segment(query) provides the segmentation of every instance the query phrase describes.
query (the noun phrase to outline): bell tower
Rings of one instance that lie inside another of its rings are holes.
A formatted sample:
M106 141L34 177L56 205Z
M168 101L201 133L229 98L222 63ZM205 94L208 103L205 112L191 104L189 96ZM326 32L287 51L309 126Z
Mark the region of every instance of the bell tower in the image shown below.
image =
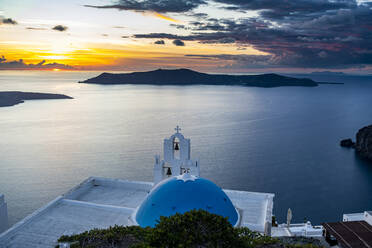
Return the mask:
M160 156L158 155L155 156L154 172L154 185L165 179L172 176L178 176L183 174L187 172L195 176L199 176L200 173L198 160L191 160L190 156L191 152L191 146L190 139L187 139L180 133L181 129L178 125L175 129L176 133L174 133L169 139L164 139L163 148L163 160L160 160Z

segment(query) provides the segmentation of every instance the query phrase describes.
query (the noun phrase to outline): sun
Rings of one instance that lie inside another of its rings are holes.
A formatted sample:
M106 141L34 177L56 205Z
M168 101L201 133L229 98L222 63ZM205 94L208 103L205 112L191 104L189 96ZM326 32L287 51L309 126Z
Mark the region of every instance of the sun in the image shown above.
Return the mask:
M61 70L57 68L55 68L53 69L52 70L57 72Z

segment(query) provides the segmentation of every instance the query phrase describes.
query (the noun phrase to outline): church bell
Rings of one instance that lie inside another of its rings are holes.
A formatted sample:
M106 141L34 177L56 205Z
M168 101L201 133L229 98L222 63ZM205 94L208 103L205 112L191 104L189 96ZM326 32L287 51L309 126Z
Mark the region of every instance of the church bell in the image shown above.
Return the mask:
M172 174L170 167L168 167L166 174L167 176L171 176Z
M179 149L179 143L177 142L175 142L174 150L178 151Z

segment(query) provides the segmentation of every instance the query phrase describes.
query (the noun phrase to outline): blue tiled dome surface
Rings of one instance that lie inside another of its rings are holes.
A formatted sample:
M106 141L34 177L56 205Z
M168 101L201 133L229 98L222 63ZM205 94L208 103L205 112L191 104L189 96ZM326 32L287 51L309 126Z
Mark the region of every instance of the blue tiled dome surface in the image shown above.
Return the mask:
M224 193L222 189L212 182L206 179L201 178L197 178L193 180L184 180L176 177L172 177L158 184L150 193L138 209L135 217L136 221L140 226L145 227L147 226L154 227L161 216L170 216L179 213L183 213L195 209L202 209L212 213L227 217L232 226L236 224L238 220L238 214L229 197Z

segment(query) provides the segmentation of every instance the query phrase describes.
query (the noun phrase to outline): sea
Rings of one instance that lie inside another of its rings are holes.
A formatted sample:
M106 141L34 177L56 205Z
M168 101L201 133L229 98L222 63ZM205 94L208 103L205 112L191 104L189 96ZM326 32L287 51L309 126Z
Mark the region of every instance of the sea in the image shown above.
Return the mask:
M98 75L100 72L74 72L0 71L0 91L22 91L67 94L75 99L68 100L35 100L9 107L0 108L0 194L4 194L8 204L9 220L12 225L89 177L94 176L145 181L151 181L155 154L162 154L162 141L174 133L174 128L179 125L183 134L191 140L192 158L198 159L201 167L201 176L212 180L223 188L248 191L274 193L274 213L279 223L285 222L288 208L292 210L294 223L309 220L314 224L342 220L342 214L372 210L372 163L359 158L352 149L342 148L338 143L345 138L354 138L357 131L364 126L372 124L372 81L337 77L337 81L346 83L338 85L325 84L318 87L288 87L266 88L231 86L202 86L92 85L77 82Z

